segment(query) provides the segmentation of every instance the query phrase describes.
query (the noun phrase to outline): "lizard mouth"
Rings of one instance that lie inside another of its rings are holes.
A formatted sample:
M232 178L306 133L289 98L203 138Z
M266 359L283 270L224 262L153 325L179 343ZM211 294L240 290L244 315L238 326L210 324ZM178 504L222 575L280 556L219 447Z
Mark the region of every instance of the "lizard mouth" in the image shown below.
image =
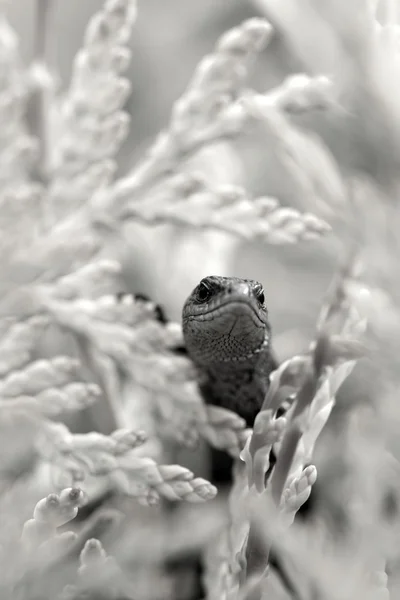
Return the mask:
M249 296L237 295L230 294L223 298L219 298L204 305L192 307L191 314L186 314L183 320L183 327L185 338L191 353L200 363L208 360L226 363L247 360L263 351L269 340L267 319L266 314L259 306L256 300Z
M185 303L182 311L182 322L183 334L188 354L196 364L215 368L217 364L245 361L245 364L254 357L263 353L269 345L270 329L263 288L258 282L236 278L227 278L211 276L202 280L189 297Z

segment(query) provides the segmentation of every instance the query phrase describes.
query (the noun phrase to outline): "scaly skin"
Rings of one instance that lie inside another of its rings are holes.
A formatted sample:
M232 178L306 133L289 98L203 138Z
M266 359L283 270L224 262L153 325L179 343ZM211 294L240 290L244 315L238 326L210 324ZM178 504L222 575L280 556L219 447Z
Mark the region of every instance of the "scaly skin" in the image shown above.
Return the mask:
M260 409L269 386L269 374L277 367L271 354L270 345L271 330L262 285L256 281L231 277L208 276L201 281L184 304L182 319L185 344L189 355L200 372L200 389L206 402L232 410L245 419L248 426L253 426L255 418Z

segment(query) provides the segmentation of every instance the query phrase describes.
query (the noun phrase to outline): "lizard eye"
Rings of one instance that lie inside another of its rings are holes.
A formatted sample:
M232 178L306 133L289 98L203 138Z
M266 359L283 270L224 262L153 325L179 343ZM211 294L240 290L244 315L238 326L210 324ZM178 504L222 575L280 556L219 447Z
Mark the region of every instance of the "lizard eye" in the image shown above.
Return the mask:
M201 301L206 301L211 295L211 291L209 287L206 283L202 282L200 282L197 292L197 298Z
M255 292L257 299L260 303L260 304L264 304L265 300L265 297L263 288L260 285L255 291Z

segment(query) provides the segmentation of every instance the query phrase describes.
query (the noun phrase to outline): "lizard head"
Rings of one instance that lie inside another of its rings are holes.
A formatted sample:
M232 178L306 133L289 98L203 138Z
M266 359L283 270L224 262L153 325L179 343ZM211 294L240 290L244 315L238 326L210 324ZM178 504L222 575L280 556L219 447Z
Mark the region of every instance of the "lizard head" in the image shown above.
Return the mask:
M205 366L223 363L248 361L257 355L269 345L270 329L262 284L256 281L231 277L208 276L202 279L185 302L182 316L183 332L187 351L196 364Z

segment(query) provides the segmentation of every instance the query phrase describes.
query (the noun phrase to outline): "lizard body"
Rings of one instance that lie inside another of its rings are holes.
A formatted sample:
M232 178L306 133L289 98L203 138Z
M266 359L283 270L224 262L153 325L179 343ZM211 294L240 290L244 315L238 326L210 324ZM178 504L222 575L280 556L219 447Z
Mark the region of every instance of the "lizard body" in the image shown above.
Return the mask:
M245 419L248 426L252 427L262 404L269 385L269 375L276 367L271 351L270 341L271 329L262 285L256 281L231 277L210 276L201 280L184 304L182 317L183 331L187 352L199 371L200 377L200 389L205 402L232 410Z

